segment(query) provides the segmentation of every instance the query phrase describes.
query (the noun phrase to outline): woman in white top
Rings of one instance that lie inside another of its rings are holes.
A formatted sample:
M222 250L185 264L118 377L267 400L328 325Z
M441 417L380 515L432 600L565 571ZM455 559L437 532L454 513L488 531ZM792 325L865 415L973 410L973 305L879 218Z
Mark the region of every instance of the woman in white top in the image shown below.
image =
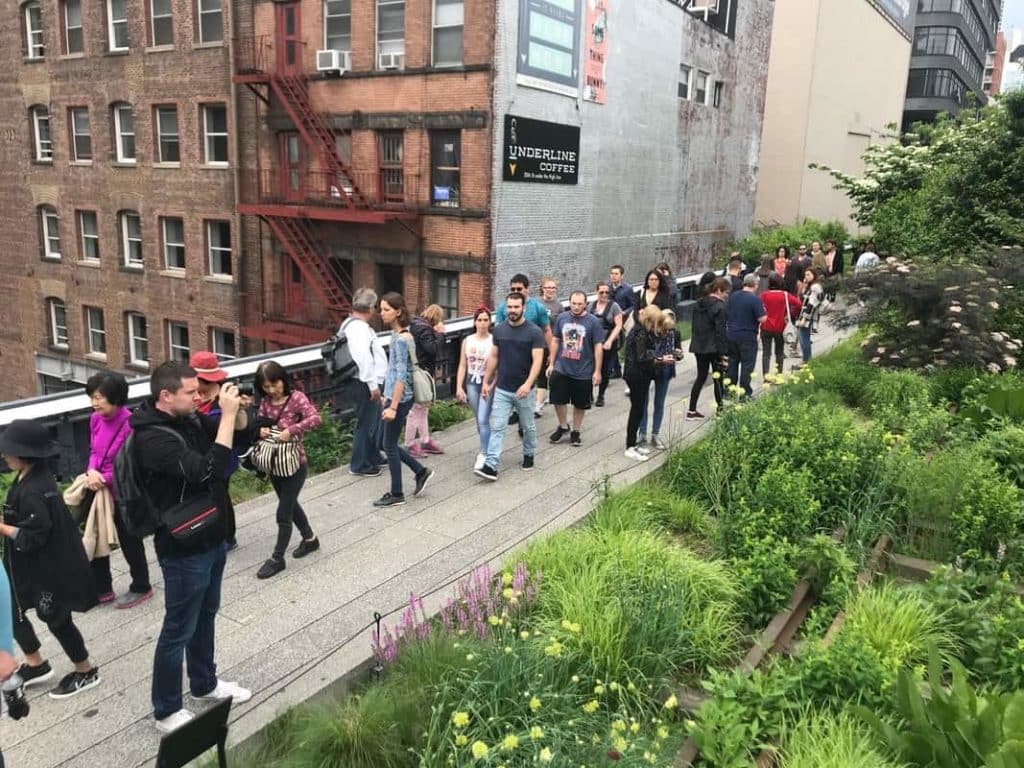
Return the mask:
M464 338L460 355L456 383L456 397L459 402L468 403L475 416L480 445L480 452L477 457L474 468L481 469L484 465L490 434L489 420L492 400L481 396L485 368L493 346L493 338L491 334L491 312L482 305L476 311L474 318L475 333Z

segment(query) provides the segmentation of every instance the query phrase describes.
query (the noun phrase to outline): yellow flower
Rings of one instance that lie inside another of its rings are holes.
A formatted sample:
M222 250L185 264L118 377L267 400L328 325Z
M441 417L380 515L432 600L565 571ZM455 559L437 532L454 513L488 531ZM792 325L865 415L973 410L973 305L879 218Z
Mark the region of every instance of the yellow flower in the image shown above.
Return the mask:
M594 693L597 695L602 695L605 691L605 686L603 685L596 685L594 688Z
M574 633L578 633L582 630L578 623L571 622L567 619L563 619L561 623L561 627L567 631Z
M611 742L614 747L621 752L625 752L628 746L627 742L623 736L619 734L614 734L611 739Z
M468 737L463 733L459 733L455 738L455 742L456 746L460 747L465 746L468 742Z
M473 757L478 760L486 758L489 753L489 747L482 741L477 740L473 743L471 750Z
M508 587L512 585L513 581L513 575L505 571L502 575L502 582L503 586Z
M616 719L612 724L612 732L624 732L627 727L626 723L621 719Z
M560 656L563 647L561 643L557 641L553 642L544 648L545 655L556 658Z
M553 754L550 748L544 747L539 754L539 758L540 762L544 763L548 763L552 762L553 758Z
M524 630L519 633L519 635L521 640L525 640L529 639L530 635L529 631Z
M673 694L665 701L663 706L667 709L671 710L677 708L678 702L676 696Z
M578 675L574 675L570 678L572 682L577 683L581 680L580 679Z
M593 713L598 709L599 705L598 701L596 700L591 700L582 705L583 710L588 713Z
M637 689L635 685L632 681L629 681L627 685L627 690L630 692L635 692Z
M510 587L506 587L503 591L503 597L507 600L511 599L515 594L514 590Z
M633 722L630 726L630 731L635 734L639 732L640 730L640 726L638 722Z
M471 653L466 655L466 661L470 661L471 662L475 658L474 654Z
M502 623L500 617L493 615L488 618L489 625L494 626L498 626Z
M716 371L712 373L712 378L716 380L721 379L721 373L717 371Z
M512 647L508 646L504 646L504 652L507 654L511 654L513 651Z
M544 733L543 729L539 726L532 726L530 730L530 736L532 740L538 740L544 737Z
M664 726L660 726L657 730L657 734L659 738L664 740L668 738L669 734L668 728Z
M470 717L468 713L464 711L456 711L451 718L453 725L458 728L464 728L470 723Z
M529 707L532 712L536 712L543 706L541 701L538 697L534 696L529 700Z
M507 734L502 741L501 747L502 751L513 751L519 744L519 738L514 734Z
M611 682L608 684L608 688L612 691L618 691L620 685L616 682Z

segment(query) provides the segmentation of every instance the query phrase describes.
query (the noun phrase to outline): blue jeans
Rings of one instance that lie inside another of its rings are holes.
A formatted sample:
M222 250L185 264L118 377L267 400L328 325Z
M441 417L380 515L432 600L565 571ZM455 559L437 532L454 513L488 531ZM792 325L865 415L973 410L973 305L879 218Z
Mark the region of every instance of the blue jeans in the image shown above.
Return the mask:
M160 557L159 562L164 578L165 614L155 651L152 687L152 700L155 718L162 719L182 709L182 657L184 653L191 694L198 696L209 694L217 685L216 665L214 659L215 620L221 599L221 587L227 547L222 543L208 551L184 557Z
M661 430L663 419L665 402L671 379L669 376L656 375L653 382L654 386L652 435L659 435ZM642 435L646 435L647 431L647 408L645 407L638 429L638 434Z
M757 339L753 338L748 340L728 340L728 371L727 376L733 384L737 384L742 387L748 397L752 395L751 378L756 360L757 350Z
M396 417L391 421L382 421L379 432L380 438L380 449L386 453L391 481L390 493L398 497L403 495L402 473L401 468L403 463L417 475L424 470L423 466L407 452L401 442L407 417L414 404L414 400L410 399L406 402L396 405Z
M812 346L811 337L811 328L809 324L807 327L802 327L798 328L801 348L802 360L805 363L811 359Z
M466 382L466 392L469 405L476 418L476 425L479 438L481 455L487 453L491 432L489 422L492 404L492 398L481 398L482 384Z
M534 412L535 391L533 388L524 398L517 398L514 392L495 388L491 394L490 428L491 432L486 455L486 464L498 470L506 430L510 413L514 410L519 414L519 426L523 429L523 456L534 456L537 448L536 431Z
M374 472L379 464L378 437L381 409L380 401L370 401L368 385L359 380L345 385L343 390L345 398L353 404L355 423L349 468L354 472Z

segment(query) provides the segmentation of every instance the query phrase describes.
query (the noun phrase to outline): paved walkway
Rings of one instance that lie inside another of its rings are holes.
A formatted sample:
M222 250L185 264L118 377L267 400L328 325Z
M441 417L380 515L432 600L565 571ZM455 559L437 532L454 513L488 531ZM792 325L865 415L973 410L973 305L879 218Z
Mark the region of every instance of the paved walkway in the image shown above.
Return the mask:
M632 483L659 467L664 455L639 465L622 456L628 403L621 380L610 385L607 406L587 414L581 449L547 442L556 420L550 405L538 423L539 445L535 472L519 470L520 442L511 430L497 483L483 482L471 472L478 445L472 422L462 423L439 435L447 453L427 460L438 474L424 494L401 507L380 511L370 505L387 487L387 478L356 479L340 469L309 479L300 498L323 545L319 552L299 562L289 557L287 571L268 581L256 580L255 571L268 555L275 533L273 494L238 506L238 549L228 556L217 636L217 659L221 676L253 689L253 700L232 710L231 742L241 741L271 721L280 711L317 693L369 657L373 613L398 614L411 591L426 597L428 611L441 605L450 585L478 564L498 561L531 538L576 522L592 508L596 488L608 477L614 487ZM129 768L153 764L160 739L151 719L150 679L153 648L161 623L163 598L158 565L151 565L157 595L142 606L124 611L104 605L76 618L103 679L102 685L63 702L33 691L31 716L20 721L0 720L0 740L10 768ZM693 358L687 354L670 389L663 438L675 445L691 442L706 428L706 422L686 422L683 417L694 374ZM71 668L55 642L36 621L44 648L60 676ZM814 339L817 352L832 347L839 335L825 323ZM115 578L116 591L126 590L129 578L122 570ZM713 411L709 386L701 402L706 414ZM115 554L113 565L125 565Z

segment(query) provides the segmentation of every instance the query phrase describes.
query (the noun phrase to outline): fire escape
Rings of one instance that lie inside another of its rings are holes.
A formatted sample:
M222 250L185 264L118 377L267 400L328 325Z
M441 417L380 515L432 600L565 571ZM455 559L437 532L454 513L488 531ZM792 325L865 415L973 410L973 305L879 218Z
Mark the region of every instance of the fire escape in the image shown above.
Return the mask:
M329 250L319 239L311 220L380 225L393 221L406 222L417 217L404 203L404 185L396 192L379 171L361 172L351 169L338 154L334 132L325 117L314 109L299 53L301 46L294 41L282 40L275 58L273 39L267 35L237 40L235 82L249 87L267 109L279 108L288 116L302 142L307 160L302 167L286 166L276 152L270 168L258 167L255 173L243 173L244 182L238 205L239 214L261 217L308 285L314 289L328 318L315 321L316 327L264 317L260 325L244 328L247 335L286 345L304 344L324 338L351 310L352 278L329 256ZM265 156L257 149L260 165Z

